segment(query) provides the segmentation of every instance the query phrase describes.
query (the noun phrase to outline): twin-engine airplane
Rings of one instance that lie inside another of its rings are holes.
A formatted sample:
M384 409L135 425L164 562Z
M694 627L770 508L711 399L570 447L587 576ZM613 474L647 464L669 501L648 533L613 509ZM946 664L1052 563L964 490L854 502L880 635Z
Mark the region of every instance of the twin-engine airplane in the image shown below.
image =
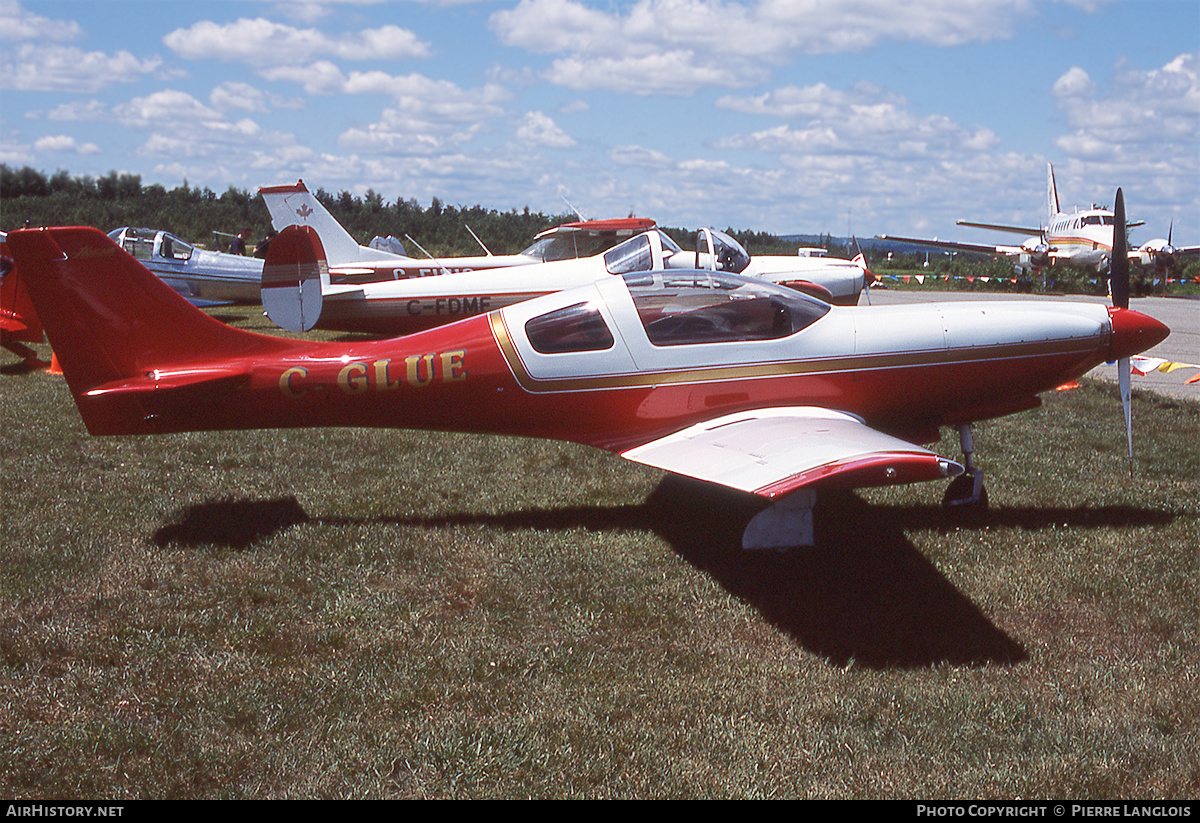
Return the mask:
M315 328L389 335L408 334L614 275L681 269L702 269L747 274L823 298L829 302L855 304L864 285L865 267L853 262L804 257L766 258L769 263L783 259L794 267L760 272L742 246L726 233L706 228L698 232L696 253L684 252L664 231L655 228L637 235L598 255L489 270L451 272L427 276L354 283L334 283L322 235L310 227L289 226L273 239L267 254L262 279L262 303L271 320L288 331L301 332ZM806 261L817 265L802 268Z
M57 228L13 232L8 240L87 428L96 435L325 426L387 427L531 436L584 443L660 469L755 494L772 504L750 521L742 541L748 548L813 543L812 507L817 489L889 485L963 475L968 487L953 498L982 502L980 474L971 466L970 423L1038 406L1040 393L1076 378L1102 362L1127 359L1164 339L1170 331L1158 321L1127 308L1127 288L1114 294L1114 307L1064 302L1004 302L838 307L759 279L710 270L637 271L536 298L405 337L357 342L319 342L260 335L229 327L192 307L96 229ZM939 426L959 427L966 454L965 467L915 444L936 440Z
M1047 166L1047 225L1042 229L959 220L957 224L969 227L1031 236L1019 245L984 244L900 237L892 235L877 235L878 239L907 243L924 247L990 255L1003 255L1011 257L1018 268L1039 270L1045 267L1061 265L1107 273L1114 254L1114 227L1125 222L1117 220L1113 212L1098 207L1067 213L1061 212L1052 165ZM1200 254L1200 246L1174 247L1168 231L1168 238L1155 238L1134 249L1126 247L1125 256L1132 265L1152 269L1161 277L1178 256ZM1125 224L1125 235L1128 229L1142 225L1141 221Z

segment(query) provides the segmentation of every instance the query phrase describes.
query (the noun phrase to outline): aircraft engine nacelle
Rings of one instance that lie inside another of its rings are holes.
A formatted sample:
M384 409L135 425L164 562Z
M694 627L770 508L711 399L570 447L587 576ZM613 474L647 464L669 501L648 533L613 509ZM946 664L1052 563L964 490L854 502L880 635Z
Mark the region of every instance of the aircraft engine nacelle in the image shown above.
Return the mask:
M1051 258L1052 248L1047 244L1043 242L1035 242L1031 240L1021 245L1024 252L1021 256L1022 264L1035 268L1039 268L1051 265Z
M1144 267L1153 266L1158 272L1164 272L1171 266L1175 259L1176 249L1168 239L1155 238L1140 246L1137 251L1141 263Z

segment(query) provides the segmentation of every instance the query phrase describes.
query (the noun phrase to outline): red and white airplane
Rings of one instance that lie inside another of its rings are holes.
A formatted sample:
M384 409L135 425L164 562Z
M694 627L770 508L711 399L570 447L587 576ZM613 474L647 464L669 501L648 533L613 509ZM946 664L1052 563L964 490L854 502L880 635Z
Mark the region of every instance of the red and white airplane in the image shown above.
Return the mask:
M855 304L864 284L866 267L855 262L803 257L765 258L770 264L782 259L789 263L761 273L742 246L726 233L706 228L698 232L696 252L685 252L661 229L647 230L597 255L496 269L453 271L435 275L352 283L334 283L322 234L308 227L288 226L271 241L262 275L262 303L271 320L288 331L301 332L315 328L389 335L407 334L614 275L680 269L703 269L748 274L817 296L829 302ZM298 261L314 261L316 265L297 268ZM818 264L804 268L806 261Z
M530 246L518 254L494 255L484 247L484 255L438 259L409 257L400 239L375 237L368 246L361 246L301 181L296 184L263 187L259 190L277 232L282 232L289 226L307 226L315 229L323 244L333 284L365 283L526 265L592 256L636 234L654 228L655 221L645 218L621 218L606 220L584 220L560 225L539 233Z
M874 278L861 253L853 261L808 255L751 257L735 239L709 227L698 231L696 254L686 253L649 218L625 218L567 223L540 233L530 247L515 255L414 259L383 250L395 239L374 239L370 247L359 245L300 180L296 185L264 187L260 190L279 235L269 245L263 281L263 301L269 317L287 331L301 332L315 328L394 335L409 333L614 274L638 270L694 267L737 272L784 284L832 303L854 305L867 282ZM286 270L291 252L281 253L278 247L292 245L286 236L294 227L314 228L324 260L318 289L315 280L301 290L281 291L281 283L294 284L296 278Z
M1078 377L1102 362L1127 359L1164 339L1170 331L1156 320L1127 308L1127 290L1114 296L1115 307L1065 302L960 303L838 307L759 279L715 271L659 270L609 277L401 338L350 342L320 342L254 334L227 326L194 308L98 231L84 227L13 231L8 240L87 428L96 435L332 426L385 427L531 436L588 444L655 467L758 495L768 506L747 525L743 541L748 548L812 543L812 507L817 489L887 485L963 475L965 488L951 498L983 502L980 476L971 463L970 423L1038 406L1039 394ZM958 427L966 454L965 467L916 444L935 441L940 426Z
M1052 164L1047 165L1047 224L1043 229L959 220L958 225L994 231L1031 235L1019 245L984 244L901 237L892 235L877 235L878 239L902 242L924 247L991 255L1004 255L1014 259L1014 265L1024 269L1041 269L1048 266L1065 266L1088 269L1101 273L1108 273L1114 246L1114 226L1122 222L1115 219L1114 212L1098 207L1066 213L1061 211ZM1132 265L1153 269L1161 275L1178 256L1200 253L1200 246L1174 247L1171 242L1169 230L1168 238L1155 238L1134 249L1129 249L1126 241L1126 256ZM1139 221L1126 224L1126 235L1129 228L1144 225Z

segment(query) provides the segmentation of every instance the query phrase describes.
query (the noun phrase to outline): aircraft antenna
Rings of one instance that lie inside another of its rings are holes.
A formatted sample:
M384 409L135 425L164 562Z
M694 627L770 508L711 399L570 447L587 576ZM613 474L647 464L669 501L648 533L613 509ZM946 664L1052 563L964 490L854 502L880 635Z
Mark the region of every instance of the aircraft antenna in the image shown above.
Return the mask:
M404 237L423 253L441 269L443 274L450 274L449 269L440 262L440 261L427 251L409 235L406 233Z
M469 225L464 224L466 229L489 257L494 256L482 241L478 237Z
M590 219L580 212L564 195L560 194L560 197L570 210L571 212L575 214L578 219L582 221L586 221Z

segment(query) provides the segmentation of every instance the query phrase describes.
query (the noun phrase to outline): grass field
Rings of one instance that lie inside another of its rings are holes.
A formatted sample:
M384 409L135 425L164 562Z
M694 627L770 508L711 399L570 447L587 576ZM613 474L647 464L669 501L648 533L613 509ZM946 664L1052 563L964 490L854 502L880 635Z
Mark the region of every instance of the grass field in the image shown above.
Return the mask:
M1136 462L1130 478L1119 404L1112 389L1097 383L1047 397L1042 409L977 426L976 441L993 508L975 519L950 519L939 506L942 484L862 491L819 501L816 549L748 554L739 548L741 522L755 507L743 497L690 484L579 446L516 439L337 429L105 439L87 436L60 377L20 370L4 355L0 604L0 796L21 798L514 797L641 797L1195 798L1200 795L1200 407L1136 394ZM957 440L947 434L940 451L957 458Z

